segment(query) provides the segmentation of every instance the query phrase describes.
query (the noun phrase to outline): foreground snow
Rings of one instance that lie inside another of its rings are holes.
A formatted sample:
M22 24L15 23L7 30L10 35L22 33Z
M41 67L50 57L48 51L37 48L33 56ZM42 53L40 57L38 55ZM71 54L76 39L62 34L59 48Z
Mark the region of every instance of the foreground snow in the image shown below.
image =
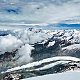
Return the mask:
M22 79L23 80L80 80L80 72L78 71L70 71L68 72L61 73L55 74L51 74L37 77L30 78Z

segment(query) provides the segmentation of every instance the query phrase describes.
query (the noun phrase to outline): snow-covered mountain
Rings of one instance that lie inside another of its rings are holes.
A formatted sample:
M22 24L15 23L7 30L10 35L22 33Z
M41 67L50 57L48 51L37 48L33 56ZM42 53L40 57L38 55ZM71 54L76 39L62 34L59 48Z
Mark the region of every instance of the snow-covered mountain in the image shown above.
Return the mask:
M32 28L26 29L21 29L23 28L15 30L17 29L12 30L10 29L0 30L0 65L1 63L0 68L1 75L8 73L10 73L14 72L16 74L21 72L21 75L24 74L24 78L36 76L48 74L58 73L73 69L80 69L80 30L75 30L77 29L71 30L44 30Z

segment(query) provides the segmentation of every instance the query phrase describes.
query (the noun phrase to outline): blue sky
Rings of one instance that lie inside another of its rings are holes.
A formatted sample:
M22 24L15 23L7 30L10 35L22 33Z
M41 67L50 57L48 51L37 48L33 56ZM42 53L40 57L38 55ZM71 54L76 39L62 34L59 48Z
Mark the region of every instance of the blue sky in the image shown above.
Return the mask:
M79 25L80 21L80 0L0 0L0 22L12 22L10 21L14 22L31 23L52 23L50 24L57 23L78 23Z

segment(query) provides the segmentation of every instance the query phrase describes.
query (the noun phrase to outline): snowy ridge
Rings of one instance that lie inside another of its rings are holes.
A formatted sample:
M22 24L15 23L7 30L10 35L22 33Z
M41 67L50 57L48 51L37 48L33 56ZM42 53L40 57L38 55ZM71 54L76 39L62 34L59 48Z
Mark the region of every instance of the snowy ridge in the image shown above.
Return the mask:
M50 64L42 67L41 68L33 69L35 70L39 70L37 71L42 70L48 69L55 66L56 65L61 64L65 64L70 62L72 61L57 61L55 62Z
M80 44L75 44L62 48L62 50L68 49L67 50L77 49L80 49Z
M58 61L60 62L56 62L47 66L42 68L43 69L50 68L48 67L53 66L61 63L65 64L63 63L69 63L67 62L73 61L77 62L80 61L80 59L73 57L65 56L61 56L59 57L55 57L44 59L43 60L31 63L21 66L20 66L13 68L6 70L8 71L2 72L0 73L3 73L10 72L22 69L27 68L28 68L40 65L43 63L54 61ZM35 70L39 70L41 69L37 69ZM61 62L61 60L62 60L62 61Z

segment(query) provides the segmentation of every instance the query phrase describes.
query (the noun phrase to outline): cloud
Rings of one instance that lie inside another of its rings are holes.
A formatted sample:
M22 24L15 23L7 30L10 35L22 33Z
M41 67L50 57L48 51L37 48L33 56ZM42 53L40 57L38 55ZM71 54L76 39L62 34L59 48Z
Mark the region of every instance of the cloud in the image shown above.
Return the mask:
M18 39L14 36L10 35L6 35L8 36L1 36L0 39L0 55L5 53L6 52L12 52L19 48L22 44L22 41Z
M40 41L47 39L49 35L44 32L37 29L32 29L32 31L28 30L23 30L19 31L16 37L20 39L22 39L20 40L24 43L33 44L38 42L42 42ZM39 33L39 31L40 31L40 32Z
M18 51L15 57L19 57L16 61L17 64L19 65L23 64L28 63L33 60L31 56L31 50L35 49L31 46L32 45L26 44L22 46Z
M1 11L0 16L1 19L4 20L11 20L22 21L20 20L24 21L27 21L33 23L31 22L36 23L57 23L63 20L69 19L73 18L77 16L80 16L80 7L79 9L80 5L80 1L78 0L66 0L68 1L64 0L51 0L43 1L45 0L41 1L43 0L39 1L41 0L37 1L38 0L34 1L25 1L24 3L24 0L23 1L19 0L17 2L17 4L16 1L12 1L14 4L15 2L15 5L9 5L8 7L8 4L3 5L8 8L12 7L13 9L14 7L18 8L19 12L20 10L19 14L11 13L7 13L9 12L5 13L4 11Z

